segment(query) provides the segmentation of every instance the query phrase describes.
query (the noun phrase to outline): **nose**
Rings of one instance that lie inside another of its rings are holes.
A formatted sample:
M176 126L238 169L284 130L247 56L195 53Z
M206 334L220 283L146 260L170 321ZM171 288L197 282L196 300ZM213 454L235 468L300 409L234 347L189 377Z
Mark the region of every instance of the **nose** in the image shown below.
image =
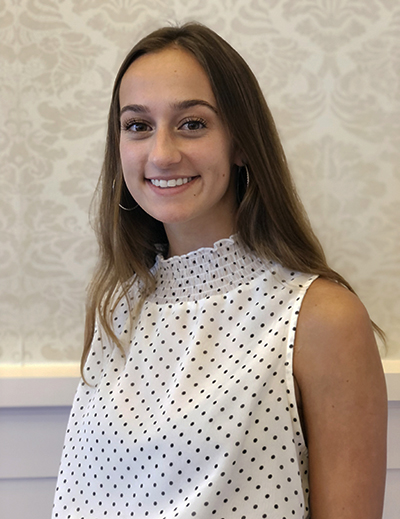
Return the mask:
M165 128L158 128L154 134L151 141L151 147L148 158L151 163L160 169L166 169L180 162L181 158L181 154L177 145L176 139L170 130Z

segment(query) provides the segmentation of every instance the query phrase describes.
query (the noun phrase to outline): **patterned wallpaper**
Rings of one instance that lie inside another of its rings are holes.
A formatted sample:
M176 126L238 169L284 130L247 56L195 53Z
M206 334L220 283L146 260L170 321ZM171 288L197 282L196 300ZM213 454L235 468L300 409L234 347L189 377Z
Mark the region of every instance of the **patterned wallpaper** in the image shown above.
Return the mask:
M88 220L88 209L101 164L107 111L114 75L122 58L135 41L149 31L165 23L197 20L206 23L231 42L247 60L258 77L276 119L299 190L333 267L349 278L378 324L386 330L389 338L389 355L400 355L400 169L400 3L394 0L146 0L0 0L0 363L70 362L79 359L82 340L85 288L96 257L96 245Z

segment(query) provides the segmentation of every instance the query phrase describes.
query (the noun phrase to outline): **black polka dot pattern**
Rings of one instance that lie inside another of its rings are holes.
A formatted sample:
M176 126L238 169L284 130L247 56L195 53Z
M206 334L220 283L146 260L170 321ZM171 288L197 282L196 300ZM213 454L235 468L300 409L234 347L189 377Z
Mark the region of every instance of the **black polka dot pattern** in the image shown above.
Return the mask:
M259 260L244 252L233 238L184 256L166 260L159 256L153 270L157 281L157 289L145 303L136 319L129 319L128 304L122 300L114 315L114 329L126 342L126 357L97 330L85 369L88 384L81 383L77 391L68 426L53 510L53 519L148 518L284 519L308 517L308 493L307 452L296 405L292 372L292 355L297 318L305 292L315 277L289 271L274 263Z

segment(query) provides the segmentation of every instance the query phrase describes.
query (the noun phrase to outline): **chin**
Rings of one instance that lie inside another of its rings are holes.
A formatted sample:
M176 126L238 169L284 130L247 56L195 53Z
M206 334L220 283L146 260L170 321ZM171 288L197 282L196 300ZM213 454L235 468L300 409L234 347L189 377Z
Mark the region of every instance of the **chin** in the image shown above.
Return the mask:
M149 213L151 216L165 225L182 224L191 221L195 216L186 212L175 212L177 211L166 212L162 212L155 212Z

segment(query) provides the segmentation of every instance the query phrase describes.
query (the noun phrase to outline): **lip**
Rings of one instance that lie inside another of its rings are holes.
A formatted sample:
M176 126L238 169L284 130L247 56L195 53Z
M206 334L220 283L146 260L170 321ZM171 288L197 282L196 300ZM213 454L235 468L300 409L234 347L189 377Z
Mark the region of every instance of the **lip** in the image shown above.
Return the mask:
M199 178L199 176L193 176L191 177L185 177L163 178L150 178L146 179L147 182L152 189L159 193L174 193L178 191L185 190ZM172 181L173 181L177 184L173 185L167 185L165 184ZM155 182L162 182L163 184L161 186L154 183Z

